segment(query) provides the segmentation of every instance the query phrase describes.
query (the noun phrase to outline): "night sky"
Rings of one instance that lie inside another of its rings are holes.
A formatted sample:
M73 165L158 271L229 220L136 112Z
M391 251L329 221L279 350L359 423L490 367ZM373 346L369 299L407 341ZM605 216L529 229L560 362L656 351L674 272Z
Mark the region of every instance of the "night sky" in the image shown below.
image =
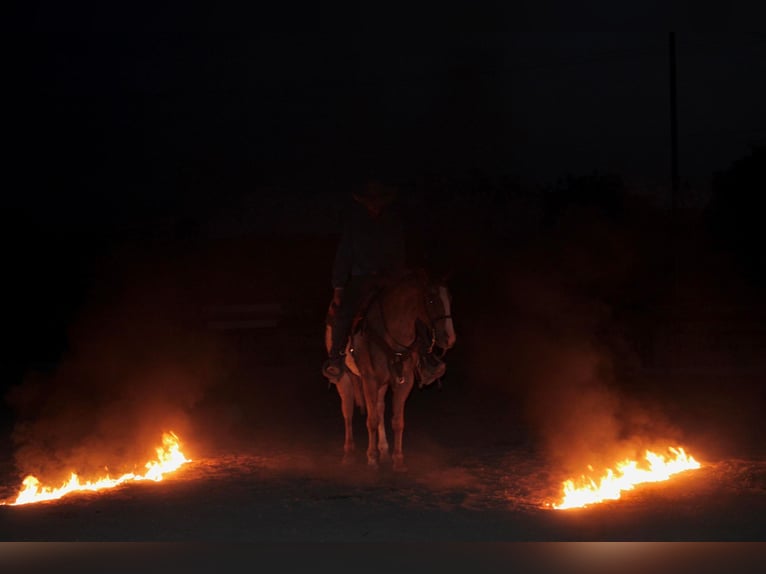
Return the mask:
M203 209L268 185L309 188L314 192L338 189L353 170L384 172L404 178L432 175L458 177L473 170L493 177L512 176L531 183L550 183L567 174L618 173L633 187L661 198L668 194L670 162L668 31L677 31L680 176L690 201L703 201L709 194L711 174L747 153L749 144L763 137L766 126L766 40L756 24L758 12L727 3L719 7L667 8L664 3L644 3L633 9L597 1L588 12L561 2L407 5L349 11L309 4L229 8L174 2L144 8L134 4L27 2L14 33L10 73L6 71L12 141L11 169L20 171L5 205L35 212L33 218L84 223Z

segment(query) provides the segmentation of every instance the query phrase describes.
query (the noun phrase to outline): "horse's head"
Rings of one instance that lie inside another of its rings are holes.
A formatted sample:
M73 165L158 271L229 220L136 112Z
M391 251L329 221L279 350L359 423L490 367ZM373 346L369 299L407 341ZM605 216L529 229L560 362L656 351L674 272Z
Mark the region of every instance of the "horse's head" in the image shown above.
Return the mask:
M430 282L426 291L426 312L431 325L434 330L435 344L445 351L453 347L456 341L456 336L451 311L451 295L444 281L436 281Z

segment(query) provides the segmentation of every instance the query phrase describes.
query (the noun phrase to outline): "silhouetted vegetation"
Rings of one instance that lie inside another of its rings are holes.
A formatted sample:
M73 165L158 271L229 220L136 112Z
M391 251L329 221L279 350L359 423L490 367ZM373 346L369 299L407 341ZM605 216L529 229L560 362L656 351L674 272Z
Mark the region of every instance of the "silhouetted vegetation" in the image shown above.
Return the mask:
M713 196L707 212L709 225L718 244L725 249L733 252L741 264L748 277L758 283L765 281L766 259L763 246L766 242L766 222L763 217L766 212L766 144L761 143L753 146L750 154L736 161L727 169L713 175Z
M587 210L596 211L610 219L618 218L622 214L624 207L625 186L622 177L616 174L604 174L594 173L580 176L569 175L563 178L554 185L546 187L544 191L545 221L550 224L557 220L563 213L570 209Z

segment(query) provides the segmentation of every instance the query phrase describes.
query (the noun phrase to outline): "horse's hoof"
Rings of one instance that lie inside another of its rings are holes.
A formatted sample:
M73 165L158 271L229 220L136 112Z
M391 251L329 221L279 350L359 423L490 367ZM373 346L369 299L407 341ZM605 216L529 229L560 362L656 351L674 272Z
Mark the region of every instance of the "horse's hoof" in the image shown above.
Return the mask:
M391 454L386 451L382 451L380 452L380 456L379 458L380 462L387 463L391 461Z
M352 455L347 453L342 457L341 464L344 466L350 466L353 462L353 457Z
M392 467L395 472L407 472L407 468L405 464L402 456L393 456L393 463Z

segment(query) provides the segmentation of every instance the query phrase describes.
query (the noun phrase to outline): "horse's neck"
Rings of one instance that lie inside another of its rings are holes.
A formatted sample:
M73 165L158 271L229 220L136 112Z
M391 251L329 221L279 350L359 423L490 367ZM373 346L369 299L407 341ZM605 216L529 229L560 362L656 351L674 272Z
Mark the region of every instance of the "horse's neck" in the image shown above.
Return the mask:
M388 335L401 344L411 344L415 336L415 321L423 316L423 305L419 290L413 285L408 284L399 287L387 296L380 299L379 316Z

